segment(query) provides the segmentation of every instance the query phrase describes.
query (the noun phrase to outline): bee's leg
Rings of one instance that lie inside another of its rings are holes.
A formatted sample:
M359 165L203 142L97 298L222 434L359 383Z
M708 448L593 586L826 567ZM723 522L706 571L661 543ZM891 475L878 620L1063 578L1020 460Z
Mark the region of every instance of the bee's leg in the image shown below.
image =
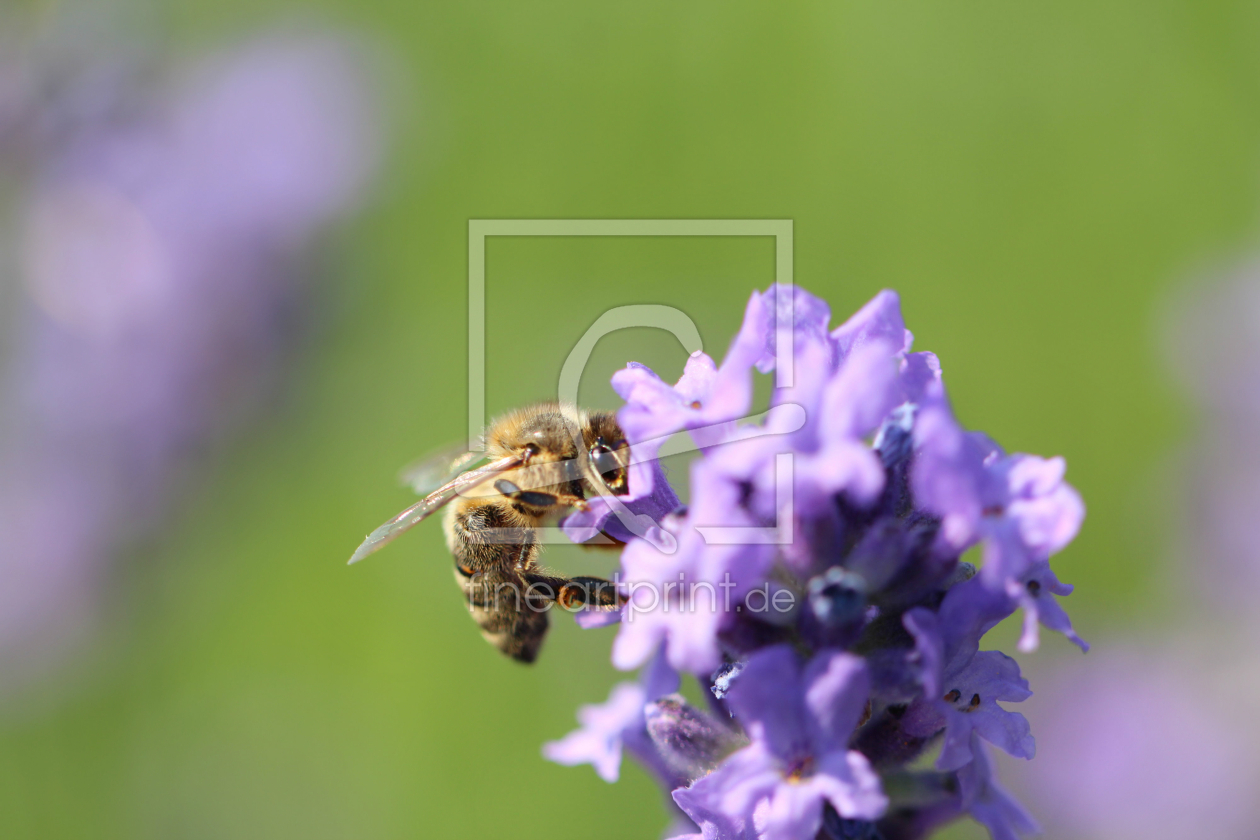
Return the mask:
M571 578L567 588L560 594L562 598L575 589L581 599L575 603L589 604L593 607L619 607L625 602L625 598L617 589L616 584L602 578L582 577Z
M535 571L524 571L523 575L527 596L531 602L537 604L543 602L558 602L561 594L569 580L563 577L550 575Z
M626 547L626 543L604 532L601 532L597 537L579 544L582 548L593 549L606 549L620 550Z
M546 599L551 600L568 609L584 606L594 606L607 607L619 606L625 601L612 582L597 577L581 576L569 578L533 572L524 575L530 596L535 599Z
M586 508L586 501L580 497L524 490L506 479L499 479L494 485L497 492L506 497L526 505L539 508L547 508L559 506Z
M558 593L557 602L567 609L583 606L614 607L619 606L624 602L624 598L617 590L616 584L604 579L587 576L580 576L569 579Z

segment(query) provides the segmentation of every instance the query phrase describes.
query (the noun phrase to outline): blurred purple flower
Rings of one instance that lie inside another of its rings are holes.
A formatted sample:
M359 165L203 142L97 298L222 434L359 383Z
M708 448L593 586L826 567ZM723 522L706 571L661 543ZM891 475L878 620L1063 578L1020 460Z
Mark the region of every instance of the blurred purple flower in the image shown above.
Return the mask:
M170 98L155 97L120 76L90 108L37 98L39 66L25 74L33 89L19 97L34 114L20 124L42 134L17 142L30 186L23 197L22 277L33 306L22 311L18 342L11 348L7 436L0 444L0 567L12 583L0 597L0 656L9 662L34 657L89 612L106 558L122 536L151 524L167 507L176 465L255 405L272 387L292 328L285 326L299 294L300 260L319 232L350 209L364 188L376 160L376 118L356 54L337 37L267 38L202 64ZM55 116L79 109L74 121Z
M1052 830L1062 835L1151 840L1197 837L1237 840L1254 837L1258 810L1253 795L1260 781L1255 760L1257 733L1251 722L1259 711L1254 656L1247 660L1245 651L1221 651L1218 640L1196 639L1183 648L1109 648L1089 668L1069 667L1066 663L1041 678L1039 723L1044 747L1038 759L1018 774L1029 794L1045 804L1044 815ZM1226 697L1227 711L1218 701Z
M1197 429L1189 437L1176 485L1182 488L1176 503L1183 518L1180 549L1195 561L1188 584L1197 588L1217 606L1226 606L1253 617L1250 594L1260 583L1260 545L1255 538L1255 514L1260 508L1260 442L1253 431L1260 420L1260 390L1255 373L1256 359L1260 358L1260 263L1253 257L1250 262L1234 268L1210 284L1189 284L1167 302L1164 327L1167 358L1183 389L1191 396L1199 420Z
M1152 840L1202 836L1231 840L1254 837L1260 812L1252 795L1260 781L1254 757L1260 741L1254 722L1258 712L1257 657L1246 646L1248 624L1254 628L1250 594L1260 582L1260 551L1254 538L1255 511L1260 507L1260 451L1253 430L1260 413L1260 389L1255 388L1254 361L1260 354L1260 274L1253 262L1212 285L1189 284L1171 299L1164 326L1170 364L1195 402L1201 420L1184 451L1183 474L1171 478L1183 530L1178 548L1192 574L1176 594L1181 620L1170 613L1160 625L1169 642L1147 640L1142 647L1106 645L1087 668L1063 663L1038 677L1038 695L1033 701L1041 748L1036 762L1012 765L1014 786L1038 806L1052 835ZM1024 638L1035 637L1037 620L1079 642L1053 596L1069 591L1044 564L1037 564L1020 580L1008 581L1007 593L1024 606ZM1194 594L1206 595L1207 604L1196 604Z

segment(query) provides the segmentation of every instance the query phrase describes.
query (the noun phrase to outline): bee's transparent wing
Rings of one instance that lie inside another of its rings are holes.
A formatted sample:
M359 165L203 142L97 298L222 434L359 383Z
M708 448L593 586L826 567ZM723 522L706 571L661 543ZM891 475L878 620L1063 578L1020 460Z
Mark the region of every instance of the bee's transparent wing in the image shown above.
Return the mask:
M353 564L367 557L447 504L463 492L472 488L492 477L519 466L522 460L514 455L503 458L474 470L462 473L418 502L395 516L369 534L350 558L349 563Z
M445 485L486 457L485 452L469 452L465 444L456 444L420 459L403 468L398 475L400 483L411 488L418 494L426 495Z

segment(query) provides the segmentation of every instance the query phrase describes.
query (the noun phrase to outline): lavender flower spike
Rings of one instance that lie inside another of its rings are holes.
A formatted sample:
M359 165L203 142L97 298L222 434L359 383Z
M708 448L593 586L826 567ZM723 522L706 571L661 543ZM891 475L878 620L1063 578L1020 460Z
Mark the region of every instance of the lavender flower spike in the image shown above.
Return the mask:
M793 286L775 286L750 298L742 326L720 366L702 354L692 356L679 383L669 386L643 366L631 365L614 376L614 387L628 402L618 415L648 475L637 494L673 499L663 473L648 471L663 437L689 429L701 450L690 468L690 504L655 520L674 540L672 553L638 537L626 540L621 575L628 601L620 613L581 617L584 627L620 617L612 664L629 670L653 659L695 676L711 697L708 713L671 694L643 706L643 688L621 688L599 713L583 710L585 728L548 752L561 760L591 761L606 771L624 746L650 768L692 823L671 830L689 840L919 840L953 819L969 815L1002 840L1034 830L1032 819L996 784L984 740L1018 757L1032 758L1036 747L1027 718L999 704L1024 700L1032 693L1015 660L998 650L979 650L985 633L1019 609L1025 611L1021 651L1035 649L1040 624L1085 647L1057 599L1071 592L1050 570L1049 558L1074 538L1085 512L1077 492L1064 482L1064 460L1007 453L983 433L965 431L955 420L937 357L914 351L895 292L883 291L840 327L831 328L827 303ZM752 409L752 380L756 372L778 372L764 421L739 423ZM963 550L983 545L981 569L959 561ZM572 522L598 529L597 518Z

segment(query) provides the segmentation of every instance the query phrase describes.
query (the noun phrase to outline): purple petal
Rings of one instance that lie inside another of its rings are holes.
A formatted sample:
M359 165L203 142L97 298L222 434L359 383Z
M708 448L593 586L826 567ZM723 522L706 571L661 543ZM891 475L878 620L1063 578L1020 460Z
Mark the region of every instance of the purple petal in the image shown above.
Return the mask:
M785 758L791 758L808 751L811 738L806 728L801 666L798 656L789 646L779 645L756 652L748 660L747 664L728 692L727 701L754 741L764 743L773 754Z
M1030 725L1026 718L1021 714L1004 710L995 703L983 704L970 714L975 732L986 741L1015 757L1031 760L1035 754L1035 740L1030 731Z
M750 296L740 328L724 356L722 367L734 371L750 371L755 366L762 372L768 372L773 367L773 302L766 300L761 293L754 291Z
M1008 581L1007 591L1024 610L1023 632L1018 645L1021 652L1031 652L1038 648L1038 623L1061 633L1085 651L1089 651L1089 645L1077 635L1073 628L1069 617L1058 602L1056 597L1069 595L1073 590L1072 586L1061 583L1050 568L1047 562L1038 566L1021 581Z
M690 788L681 788L674 791L672 795L676 805L702 830L699 835L685 835L703 840L757 840L757 835L750 819L744 816L733 816L715 807L711 807L706 798L694 796L690 793Z
M941 752L936 761L936 767L941 770L955 770L968 764L973 760L972 741L973 729L962 713L949 709L946 714L946 727Z
M945 680L950 683L945 689L958 688L965 692L978 693L983 700L994 699L1017 702L1025 700L1032 695L1026 679L1022 677L1018 663L1012 658L998 651L980 651L973 656L966 666L951 674L946 674Z
M822 406L828 382L832 380L834 372L834 348L828 344L808 342L796 348L793 360L793 375L790 385L776 386L771 396L770 405L774 407L791 405L797 406L804 412L805 422L800 429L779 438L779 451L812 451L817 449L822 433L822 423L827 416Z
M983 457L977 452L943 402L922 407L915 419L913 432L916 454L911 476L915 499L920 506L942 518L942 535L955 549L965 548L975 537L983 509L982 494L985 481Z
M621 568L627 587L627 597L620 629L612 645L612 664L622 670L634 669L650 659L668 635L668 623L657 618L654 609L660 603L649 604L648 599L653 593L649 587L651 583L672 575L672 570L678 566L673 563L673 558L663 554L645 540L634 540L621 554ZM641 582L647 585L642 588L635 585Z
M883 815L887 808L888 800L882 791L879 775L872 769L868 760L858 751L841 750L824 754L819 760L818 769L812 781L843 818L873 820Z
M1019 580L1035 566L1039 559L1022 538L1018 521L1006 516L991 516L984 519L982 527L985 538L982 555L984 561L978 576L984 581L984 585L995 591L1004 591L1010 581Z
M829 651L816 655L806 666L803 676L805 706L809 710L815 751L819 753L844 749L864 711L870 691L870 679L863 658L851 654Z
M724 458L706 457L695 462L692 467L691 485L693 501L688 513L687 526L695 537L684 539L678 553L680 560L689 564L697 580L719 583L729 578L735 587L729 595L736 599L763 582L774 560L774 546L740 538L728 539L708 529L716 527L729 528L745 528L760 527L766 524L755 519L743 502L746 490L740 476L729 473L730 462ZM760 480L774 487L773 466L769 464L770 478L758 473L754 480ZM721 447L725 454L735 454L741 443ZM777 514L772 503L766 512L770 517Z
M1059 551L1074 539L1080 528L1085 512L1083 503L1078 493L1069 485L1060 481L1040 493L1029 493L1040 488L1035 485L1017 485L1016 481L1025 477L1029 467L1043 467L1043 471L1062 476L1064 462L1062 458L1045 460L1031 456L1015 456L1021 459L1019 465L1009 474L1013 499L1007 507L1007 514L1019 522L1021 536L1027 546L1041 556L1048 556Z
M577 543L584 543L595 539L602 533L626 543L660 526L665 517L681 505L659 461L651 460L632 464L629 477L629 493L623 496L603 495L589 499L586 510L575 511L564 518L560 524L568 538ZM629 525L622 517L630 519Z
M761 744L755 743L732 754L717 769L694 782L690 787L674 791L673 798L680 808L699 824L713 819L715 815L725 815L731 820L741 820L751 814L758 801L770 795L783 781L777 763Z
M898 293L890 290L882 290L855 314L831 333L842 356L846 356L870 341L885 341L892 345L897 352L904 353L909 351L914 337L905 328L901 313Z
M753 367L765 363L764 357L770 337L770 321L772 316L766 312L766 304L758 293L754 292L749 299L741 329L733 340L717 372L707 408L720 420L732 420L747 414L752 403L753 382L752 377Z
M666 657L659 652L647 666L641 676L641 680L644 687L646 699L650 701L678 691L680 683L679 674L669 665Z
M862 505L870 504L884 488L885 470L878 456L865 441L881 424L890 411L904 399L897 377L897 367L891 346L881 340L863 345L854 351L825 386L816 414L817 453L797 457L798 492L794 499L801 515L810 516L831 504L835 495L843 492Z
M822 823L823 793L811 779L796 783L782 783L773 789L767 808L757 813L756 826L762 840L796 840L815 837Z
M758 370L765 373L777 368L781 333L794 351L806 342L833 347L834 343L827 332L830 320L830 309L827 303L799 287L783 284L773 284L763 294L754 293L746 312L744 325L728 356L744 360L751 357Z
M695 351L688 358L682 375L676 384L674 389L680 401L687 405L696 402L706 403L712 393L717 380L718 369L712 358L700 351Z
M838 440L827 443L822 451L814 455L797 456L794 461L795 482L796 492L792 499L801 516L815 516L833 504L837 494L843 493L851 500L864 507L875 501L884 488L886 477L885 470L877 454L860 440Z
M615 667L622 670L631 670L645 664L652 655L668 638L670 629L667 622L652 619L653 613L646 613L635 618L631 621L622 621L612 649L612 662Z
M917 608L904 613L903 624L915 641L915 649L919 660L921 677L926 696L934 700L940 697L943 693L941 686L942 672L944 665L944 649L936 614L924 608Z
M645 540L637 540L629 544L623 553L623 568L629 596L620 630L613 646L613 664L625 670L640 666L663 644L671 666L677 670L698 674L709 674L722 662L718 634L728 613L722 591L711 582L720 579L697 574L689 566L690 546L700 539L695 531L686 531L674 556L663 554Z
M967 664L978 649L981 637L1012 613L1017 603L1001 588L991 589L980 575L951 586L942 602L938 614L946 670L957 670Z
M992 759L978 739L973 737L972 751L975 759L958 771L958 778L963 804L975 819L986 827L994 840L1017 840L1022 835L1039 834L1041 829L1020 804L996 783Z
M611 381L614 389L627 403L617 414L618 422L631 444L656 441L685 427L689 410L673 388L662 380L649 367L631 361L625 368L614 373Z
M633 362L612 377L613 388L627 403L618 413L618 420L634 449L636 461L653 460L669 436L684 429L693 430L693 436L702 448L721 442L732 421L746 415L751 403L751 371L749 367L724 362L722 369L716 369L711 359L699 350L689 357L683 374L674 386L668 385L647 367Z
M944 399L944 390L940 361L933 352L919 352L907 355L901 366L901 384L907 400L916 404L926 401L940 401Z
M1035 751L1035 743L1030 733L1027 720L1021 715L1002 708L997 701L1022 701L1031 695L1026 680L1019 674L1018 662L997 651L977 652L963 668L945 675L943 687L948 693L959 692L953 700L938 700L938 707L945 711L947 720L945 742L936 766L943 770L957 769L972 760L971 733L975 732L1010 754L1018 757L1031 758Z
M618 609L595 607L589 607L577 610L573 614L576 624L583 629L595 629L619 623L622 619L622 611Z
M632 683L623 683L614 687L607 701L603 704L581 706L577 715L581 727L559 741L544 744L543 753L547 759L563 765L592 764L600 777L609 783L618 780L624 734L627 729L641 725L646 697L642 687Z
M846 358L835 375L826 386L822 403L824 435L829 438L867 437L875 431L894 407L905 400L898 378L898 365L893 346L885 341L870 341L855 348Z
M1037 456L1021 454L1014 454L1008 459L1009 464L1006 468L1007 491L1012 499L1031 499L1047 495L1062 485L1066 469L1066 463L1062 457L1044 458Z

